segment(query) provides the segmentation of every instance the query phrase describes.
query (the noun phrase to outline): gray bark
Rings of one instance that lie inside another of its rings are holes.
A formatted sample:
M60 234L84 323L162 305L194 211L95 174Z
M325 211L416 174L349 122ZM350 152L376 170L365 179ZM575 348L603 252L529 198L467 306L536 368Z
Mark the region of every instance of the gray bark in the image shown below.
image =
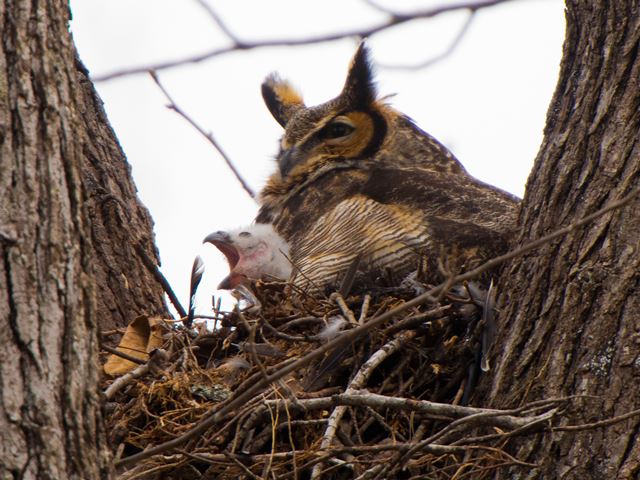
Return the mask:
M129 168L105 116L99 100L76 53L68 28L69 6L62 0L31 1L7 0L0 3L0 437L0 478L49 479L89 479L108 478L110 470L98 391L98 329L123 325L140 313L164 313L163 292L136 255L134 246L140 242L150 258L156 259L150 217L137 198Z
M498 341L497 368L488 380L488 405L499 407L510 406L537 399L570 395L597 396L577 402L579 407L570 413L570 423L587 423L622 414L638 408L640 381L640 197L630 204L603 216L592 223L512 263L507 268L501 284L503 310L500 317L502 334ZM640 4L636 1L608 2L584 2L569 0L567 4L567 31L559 82L548 113L544 140L529 179L520 217L520 244L539 237L603 207L608 202L640 187ZM612 426L577 433L559 432L512 441L510 451L522 460L539 464L539 470L500 472L499 478L540 478L593 479L637 478L640 471L639 416Z

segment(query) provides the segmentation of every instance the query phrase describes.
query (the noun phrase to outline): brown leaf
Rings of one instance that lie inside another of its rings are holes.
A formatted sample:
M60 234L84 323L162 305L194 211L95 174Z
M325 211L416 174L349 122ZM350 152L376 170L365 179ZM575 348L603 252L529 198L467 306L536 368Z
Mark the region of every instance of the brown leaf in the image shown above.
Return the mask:
M162 336L167 330L160 317L149 317L145 315L141 315L128 325L119 345L118 350L144 361L147 361L149 357L148 353L157 348L161 347L163 342ZM103 367L106 374L112 376L119 376L132 370L139 365L116 355L111 354Z

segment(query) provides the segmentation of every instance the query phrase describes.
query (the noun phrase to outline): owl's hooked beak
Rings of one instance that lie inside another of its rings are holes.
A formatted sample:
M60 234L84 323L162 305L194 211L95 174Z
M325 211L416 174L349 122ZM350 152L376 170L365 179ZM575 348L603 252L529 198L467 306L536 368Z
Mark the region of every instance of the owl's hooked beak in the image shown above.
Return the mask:
M277 160L280 173L283 178L289 174L293 168L300 160L299 155L299 149L295 147L291 147L280 155Z
M212 243L218 250L224 254L228 262L230 270L230 274L223 279L218 286L218 289L224 289L228 290L234 288L245 280L246 276L232 272L240 260L240 255L232 240L231 236L226 231L217 231L204 238L203 243Z

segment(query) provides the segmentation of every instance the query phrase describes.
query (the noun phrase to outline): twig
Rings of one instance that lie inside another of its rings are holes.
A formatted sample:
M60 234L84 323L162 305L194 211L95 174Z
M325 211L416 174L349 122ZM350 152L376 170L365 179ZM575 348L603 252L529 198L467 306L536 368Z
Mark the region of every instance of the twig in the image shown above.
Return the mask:
M504 3L512 0L468 0L455 3L447 2L440 6L404 14L395 14L390 16L382 22L368 28L353 29L340 32L297 39L274 39L251 42L242 41L236 42L229 46L215 48L203 53L179 59L142 66L121 69L93 77L93 82L101 82L121 77L168 69L189 64L198 63L216 57L239 51L269 47L288 46L300 46L341 40L345 38L363 38L370 37L383 31L414 20L434 17L441 14L457 10L477 10ZM233 34L229 38L236 38ZM229 29L225 27L224 31Z
M306 316L302 317L294 318L290 320L283 324L279 327L281 331L289 329L293 327L298 327L302 325L310 324L314 324L323 322L323 319L321 317L311 316Z
M470 12L465 22L447 48L443 51L435 56L416 64L386 64L377 62L376 65L380 68L392 70L417 70L424 69L449 57L459 45L466 34L476 15L477 9L470 8Z
M276 337L287 340L293 342L303 341L308 340L307 337L298 335L289 335L281 332L270 324L265 318L263 321L263 326L271 333Z
M408 439L399 431L390 426L386 421L382 415L370 407L366 407L368 412L371 416L370 420L372 420L376 422L384 428L393 440L399 439L404 442Z
M438 319L441 323L446 323L443 321L449 318L441 316L451 310L451 305L443 305L422 313L416 314L405 318L391 325L384 330L384 335L390 335L402 330L414 328L412 327L423 324L430 319Z
M364 387L369 378L377 366L415 336L415 332L409 332L401 333L394 339L386 344L374 353L361 367L349 385L345 392L347 394L352 393ZM330 447L337 430L340 422L346 410L346 406L341 405L335 408L329 417L327 426L320 446L321 450ZM319 478L321 472L323 467L323 463L318 463L311 472L311 480Z
M214 138L210 132L207 132L195 122L195 120L182 110L175 102L171 96L161 83L155 71L153 70L149 70L149 74L169 102L168 108L172 110L181 116L204 137L218 152L241 185L251 198L255 199L255 193L247 183L239 172L230 158Z
M182 306L168 281L161 272L156 264L147 254L141 242L138 242L135 246L137 252L148 270L161 285L180 317L187 317L187 313Z
M198 314L193 315L193 320L197 319L214 320L220 320L220 316L212 315ZM188 316L176 320L176 322L180 322L179 321L183 322L187 320ZM228 312L222 312L225 314Z
M415 400L397 397L393 397L360 391L361 392L335 395L331 399L338 404L354 406L369 406L374 408L412 411L437 418L446 417L456 418L467 421L475 426L482 425L490 425L508 429L513 429L528 426L533 422L545 417L548 412L531 417L518 417L514 416L520 409L503 410L461 406L432 402L424 400ZM560 403L564 400L553 400L554 403Z
M162 362L166 361L169 357L168 353L164 350L160 349L156 349L151 354L148 361L143 365L141 365L132 371L118 378L105 390L104 394L107 399L111 399L119 390L128 384L133 380L147 373L154 368L159 366Z
M279 421L279 411L275 411L275 418L274 413L271 409L269 412L271 423L271 439L272 441L270 451L273 453L276 449L276 426ZM268 474L270 470L273 463L273 456L271 456L265 464L262 475L263 478L268 478Z
M226 458L230 460L236 465L241 468L241 470L251 478L254 480L263 480L259 477L251 472L242 462L237 459L235 455L226 452L222 454L226 457Z
M445 444L449 442L448 438L463 425L467 431L477 425L486 425L487 419L497 419L496 414L501 416L524 410L521 407L513 410L504 410L500 415L489 411L476 413L456 420L429 437L417 443L410 448L399 458L385 466L378 474L375 478L390 478L399 467L406 465L413 455L434 442L439 440L440 442ZM529 431L533 427L549 421L558 412L558 408L553 408L548 411L534 417L524 417L527 419L520 425L511 427L512 431L508 433ZM524 420L523 418L513 417L519 420ZM560 403L563 400L557 400L556 403Z
M396 470L398 465L401 466L407 463L413 454L436 441L440 441L440 443L450 443L448 438L462 426L467 430L478 425L490 425L487 420L496 418L496 415L503 416L520 414L535 406L543 409L546 407L547 411L534 416L520 417L514 417L525 421L518 425L513 424L511 427L506 427L512 431L497 435L500 437L511 434L516 435L528 431L535 426L548 422L558 411L557 405L568 401L568 398L560 398L558 399L551 399L534 402L524 406L508 410L503 410L499 413L488 411L473 414L457 419L426 439L416 443L401 456L384 467L376 478L385 478L393 474Z
M286 408L287 423L287 429L289 444L293 452L295 452L295 442L294 440L292 424L293 422L291 414L288 408ZM299 480L299 475L297 467L297 459L295 453L294 454L292 460L292 471L294 480ZM273 453L276 453L274 448L270 457L270 462L273 462ZM274 437L275 440L275 434Z
M280 461L293 459L295 455L308 457L309 456L314 456L322 460L327 459L333 456L346 453L353 454L363 454L379 453L389 451L405 451L413 445L413 443L396 443L394 444L366 445L333 447L324 451L301 450L282 452L274 452L263 454L246 455L245 457L248 462L256 463L268 460L269 457ZM488 449L488 447L471 445L458 447L445 445L438 445L434 444L425 450L431 453L441 454L445 453L448 454L465 452L471 449ZM207 453L205 452L193 453L182 451L180 452L186 456L202 460L207 463L220 463L227 459L226 454Z
M358 324L360 325L364 324L365 321L367 316L370 304L371 299L371 295L367 294L365 294L361 308L360 317L359 315Z
M106 345L101 345L100 348L105 351L122 358L137 364L143 365L147 363L147 360L142 360L136 357L132 356L114 348L110 347Z
M204 0L195 0L208 14L220 30L236 45L242 45L243 43L227 26L221 18L213 8Z
M357 326L358 324L353 313L346 303L342 295L338 292L334 292L329 298L334 301L339 307L341 311L345 317L352 326Z
M241 320L245 328L249 334L249 337L246 343L252 359L253 361L258 367L264 378L268 377L267 371L263 363L259 359L256 347L256 337L255 335L256 327L255 323L251 326L237 305L235 307L236 313Z
M207 412L199 423L179 437L125 458L115 463L116 467L126 466L156 454L172 449L197 436L222 420L235 409L255 397L257 392L261 390L271 383L299 369L322 356L327 352L351 343L362 335L408 309L419 305L433 298L433 295L437 295L448 282L445 282L409 301L382 314L371 319L363 325L347 331L337 337L300 358L280 368L265 378L257 380L241 392L233 397L224 404L217 405ZM585 217L566 227L561 228L551 233L498 257L488 261L476 268L454 278L455 283L474 278L482 273L566 234L579 227L612 210L622 207L628 203L640 193L640 187L623 198L612 202L596 212ZM471 408L458 406L455 408Z
M287 399L263 400L263 406L260 411L255 411L251 414L253 423L257 423L267 409L282 411L289 407L293 413L303 413L315 410L323 410L337 406L369 407L379 409L401 410L419 413L426 417L437 419L450 418L467 420L472 426L485 425L495 426L506 429L514 429L531 426L531 422L542 419L558 405L568 401L572 397L546 400L539 404L547 406L547 410L540 414L522 416L525 408L521 407L506 410L461 406L435 402L382 395L360 390L356 390L327 397L304 399Z
M640 409L636 409L628 413L605 420L585 424L577 425L571 425L555 427L551 430L556 431L580 431L590 429L598 428L611 425L639 415L640 415Z
M396 14L396 13L377 3L372 0L363 0L363 4L364 3L370 7L378 11L392 16Z
M109 337L109 336L118 334L121 335L125 333L125 329L123 328L117 328L111 330L101 331L100 334L101 337Z

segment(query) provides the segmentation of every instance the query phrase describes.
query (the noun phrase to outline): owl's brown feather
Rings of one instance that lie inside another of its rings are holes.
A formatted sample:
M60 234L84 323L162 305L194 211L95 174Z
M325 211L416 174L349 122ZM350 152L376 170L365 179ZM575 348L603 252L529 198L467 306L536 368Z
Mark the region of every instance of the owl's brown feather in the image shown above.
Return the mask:
M273 77L262 86L266 101L275 118L286 126L277 160L279 169L271 176L261 194L261 209L255 221L272 224L291 246L291 258L297 271L292 279L298 286L322 289L337 282L358 254L364 271L389 271L399 279L416 269L420 259L426 260L428 275L436 276L435 266L442 255L457 256L459 266L469 267L506 249L514 227L517 198L470 176L452 153L399 112L377 100L365 47L361 46L355 56L342 93L335 99L317 107L306 107L294 96L295 106L279 105L276 99L284 88L273 84Z

